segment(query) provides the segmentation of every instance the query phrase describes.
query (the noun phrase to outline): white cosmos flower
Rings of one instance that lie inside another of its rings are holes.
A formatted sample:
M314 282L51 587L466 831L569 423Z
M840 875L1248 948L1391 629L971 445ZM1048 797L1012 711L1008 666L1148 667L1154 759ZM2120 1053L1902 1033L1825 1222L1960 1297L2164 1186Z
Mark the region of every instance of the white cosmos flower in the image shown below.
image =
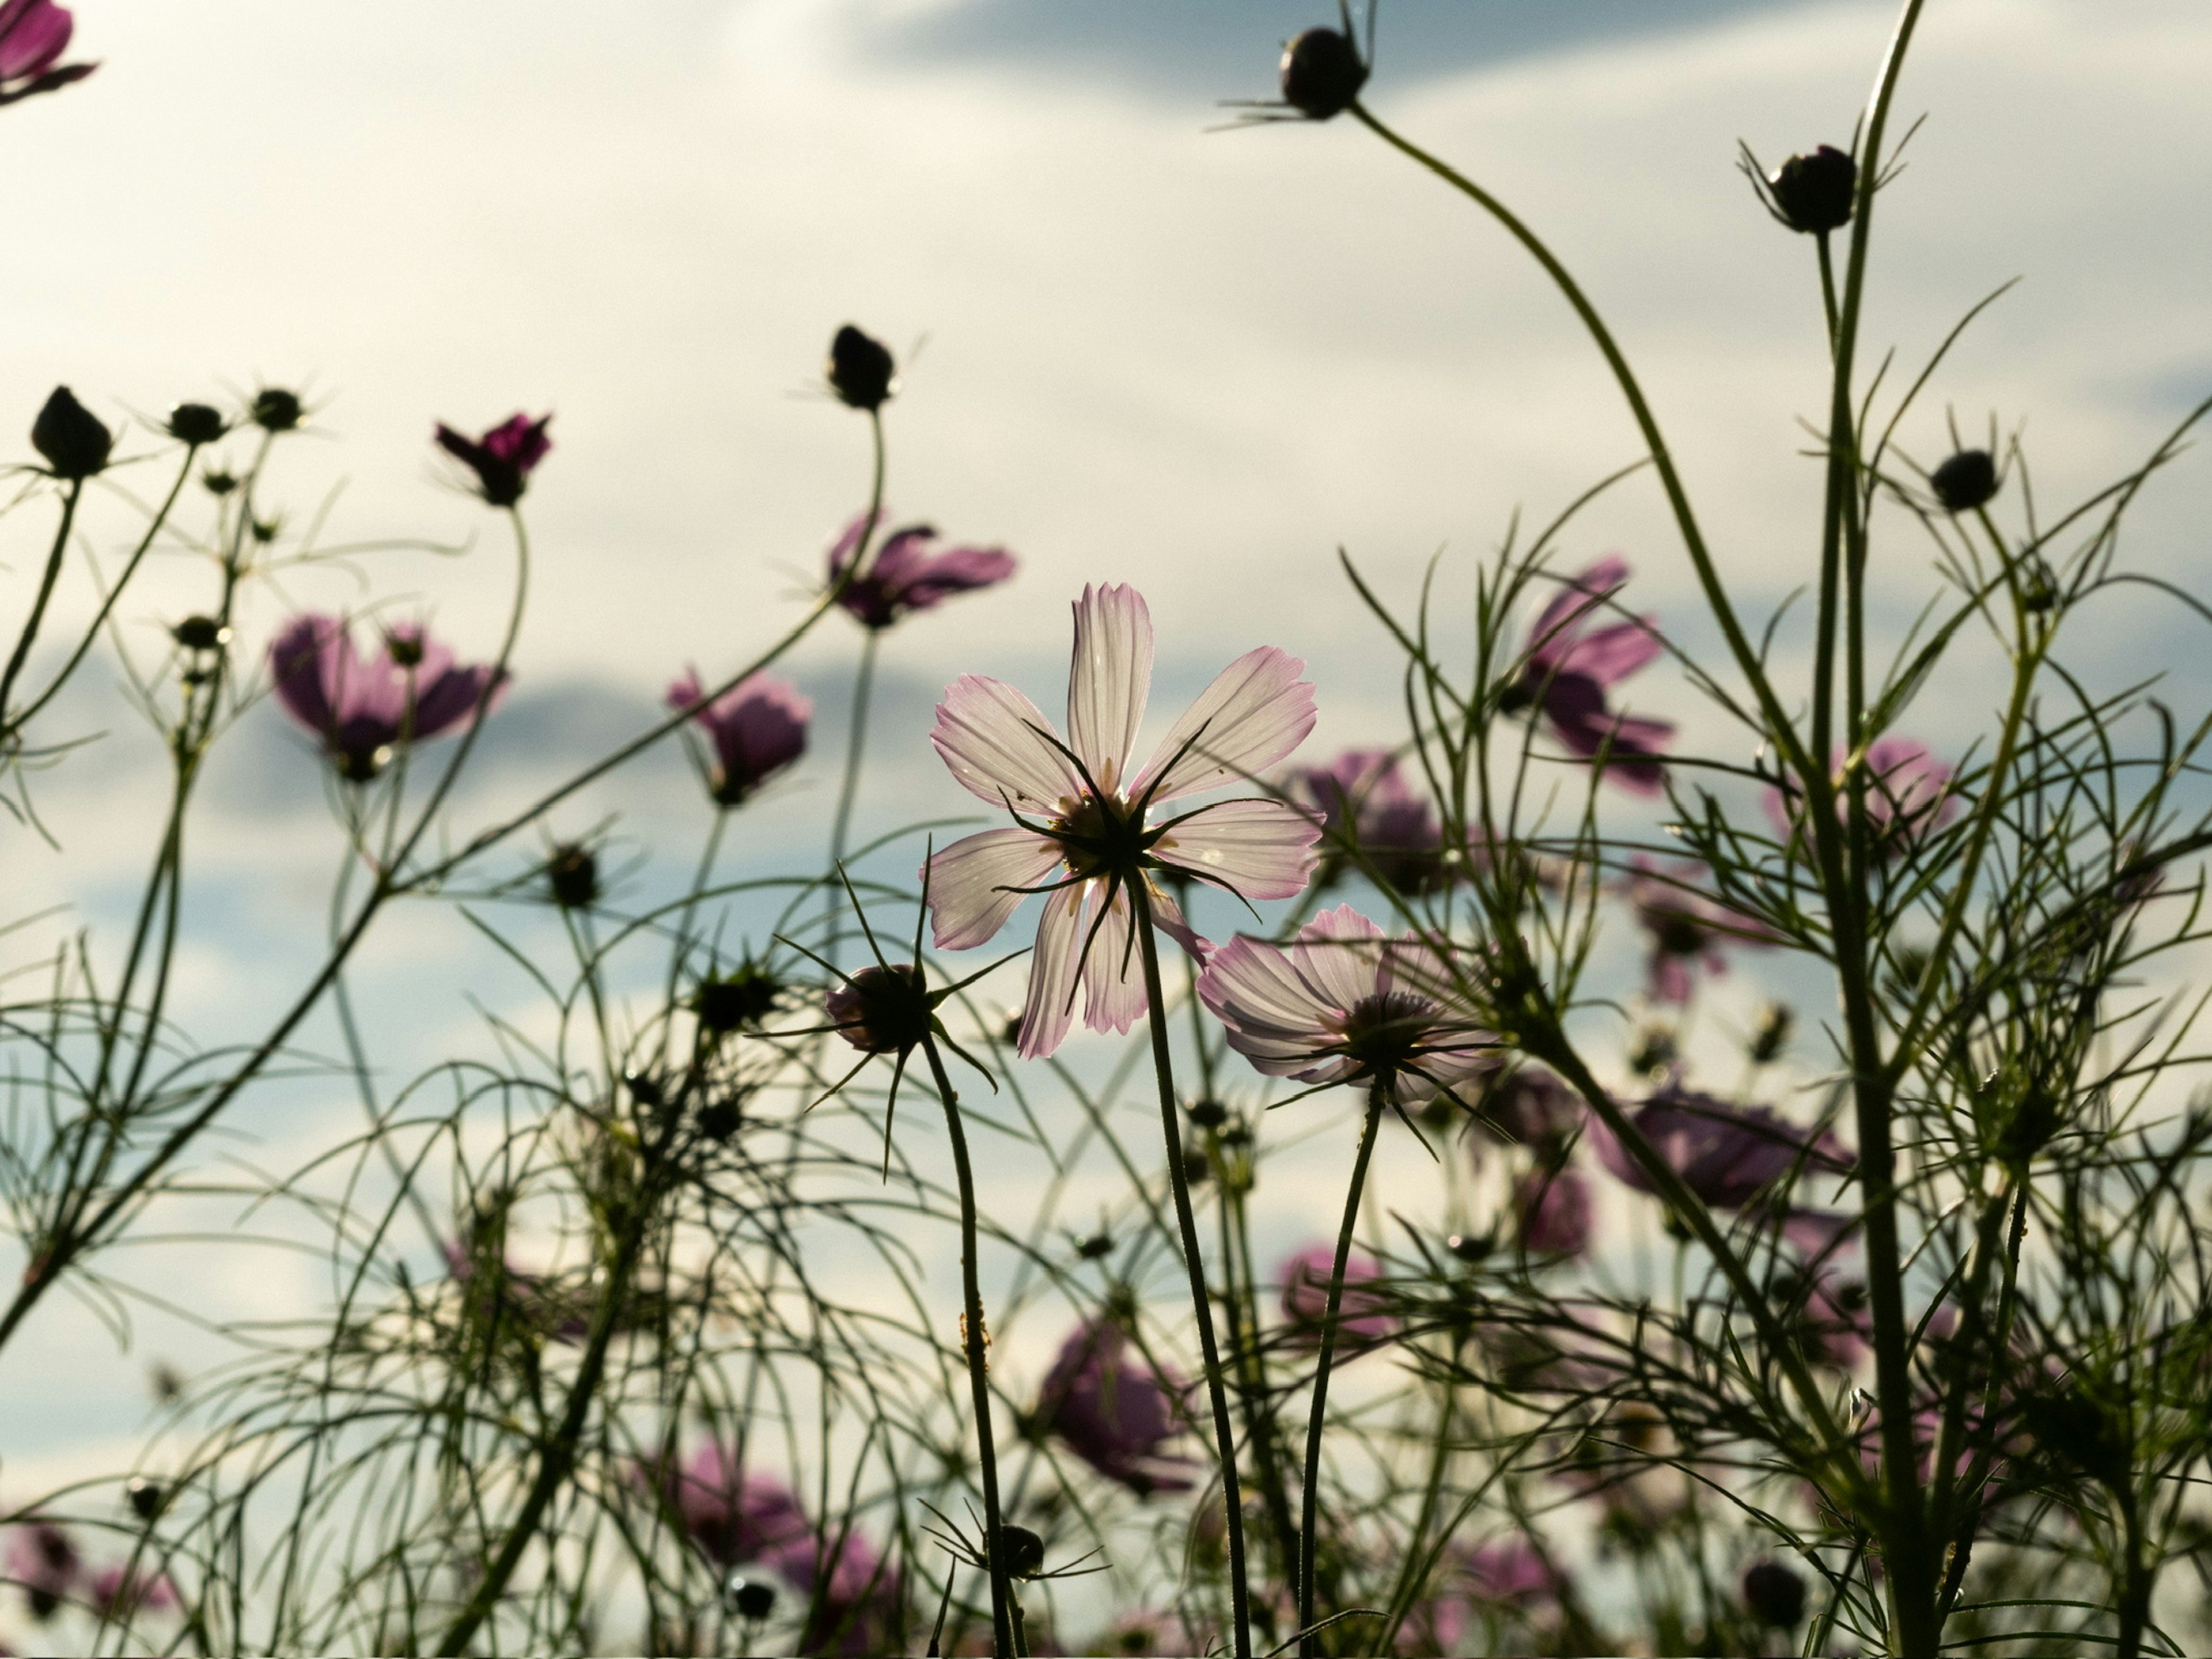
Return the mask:
M957 779L973 793L1013 813L1016 824L963 838L931 859L926 876L936 946L969 950L995 936L1029 891L1046 891L1018 1048L1024 1058L1050 1054L1068 1032L1079 990L1086 994L1085 1021L1093 1030L1127 1032L1146 1006L1139 963L1133 944L1129 884L1144 880L1156 923L1201 959L1208 949L1148 872L1170 865L1250 900L1292 897L1308 884L1321 826L1316 817L1275 799L1232 799L1155 819L1153 807L1249 778L1287 757L1312 728L1316 707L1302 661L1271 646L1249 652L1225 668L1176 723L1141 770L1130 773L1130 755L1148 698L1154 633L1142 595L1128 586L1087 586L1075 605L1066 742L1022 692L995 679L963 675L939 704L933 742Z

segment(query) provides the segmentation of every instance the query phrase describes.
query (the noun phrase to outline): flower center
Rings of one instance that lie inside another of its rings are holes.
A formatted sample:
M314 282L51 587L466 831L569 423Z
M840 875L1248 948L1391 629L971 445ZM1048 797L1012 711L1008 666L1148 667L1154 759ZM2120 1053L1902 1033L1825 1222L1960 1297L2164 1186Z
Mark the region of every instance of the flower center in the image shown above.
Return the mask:
M1163 832L1146 828L1141 812L1133 809L1117 794L1110 792L1103 796L1087 796L1054 824L1050 832L1062 845L1069 869L1078 877L1121 872L1125 877L1147 866L1149 851Z
M1405 992L1393 992L1363 999L1352 1008L1343 1022L1341 1051L1370 1075L1387 1079L1415 1068L1415 1064L1426 1051L1423 1045L1434 1026L1439 1006L1429 999Z

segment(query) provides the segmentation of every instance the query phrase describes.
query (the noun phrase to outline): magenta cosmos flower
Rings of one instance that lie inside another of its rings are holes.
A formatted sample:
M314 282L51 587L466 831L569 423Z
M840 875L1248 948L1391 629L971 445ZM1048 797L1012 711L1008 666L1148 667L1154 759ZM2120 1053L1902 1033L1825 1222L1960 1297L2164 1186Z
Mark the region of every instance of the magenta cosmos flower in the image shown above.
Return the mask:
M1662 785L1663 748L1675 729L1668 722L1613 713L1607 706L1607 690L1647 665L1662 649L1652 617L1638 617L1593 629L1589 626L1593 613L1628 580L1628 566L1620 556L1607 556L1572 579L1542 610L1531 629L1519 675L1505 697L1509 709L1534 707L1567 750L1587 759L1602 759L1605 777L1638 793L1656 793Z
M1740 1209L1795 1174L1847 1175L1853 1166L1850 1152L1831 1131L1808 1133L1764 1107L1740 1107L1670 1085L1654 1093L1628 1120L1698 1199L1718 1209ZM1591 1116L1587 1136L1607 1169L1626 1183L1641 1191L1653 1191L1650 1180L1601 1119Z
M418 624L399 624L385 630L380 653L365 662L357 655L345 621L323 613L307 613L289 623L270 645L270 659L276 697L295 720L320 738L343 780L364 783L379 775L396 749L410 742L434 738L489 711L503 695L508 676L487 665L459 666L450 648L431 639Z
M1349 749L1327 766L1294 770L1289 781L1290 792L1321 815L1328 858L1322 877L1324 885L1348 871L1370 871L1382 884L1409 895L1440 886L1449 878L1442 859L1442 831L1434 810L1406 781L1395 755L1385 749Z
M717 1441L702 1446L662 1481L664 1496L686 1537L708 1558L726 1566L777 1559L810 1546L812 1533L799 1500L784 1484L771 1477L741 1469L733 1453Z
M5 1575L24 1589L34 1618L48 1617L78 1583L84 1565L73 1540L62 1527L52 1522L34 1521L10 1529L5 1557Z
M179 1603L174 1584L165 1573L140 1571L119 1562L95 1572L88 1587L89 1598L95 1611L104 1619L127 1621L140 1612L173 1612Z
M1577 1169L1534 1170L1523 1176L1514 1189L1514 1206L1519 1237L1523 1247L1530 1255L1564 1257L1579 1256L1588 1247L1592 1231L1592 1202L1588 1181Z
M0 105L57 88L88 76L96 66L88 63L56 67L72 37L74 24L72 12L50 0L0 0Z
M711 798L726 807L741 803L805 752L812 702L790 684L764 674L754 674L718 698L697 708L693 718L707 732L714 754L708 780ZM695 670L688 671L669 687L665 700L669 707L682 710L700 703L705 693Z
M1066 1340L1041 1388L1035 1419L1040 1429L1056 1434L1082 1459L1100 1473L1141 1495L1189 1490L1193 1483L1190 1462L1163 1449L1183 1431L1179 1386L1157 1371L1140 1354L1132 1352L1125 1332L1109 1321L1088 1320Z
M1328 1287L1335 1252L1330 1244L1314 1244L1294 1254L1283 1266L1281 1297L1284 1315L1294 1332L1305 1338L1316 1338L1326 1320ZM1368 1287L1385 1277L1384 1269L1373 1257L1355 1250L1347 1256L1340 1309L1340 1328L1344 1335L1358 1343L1386 1340L1396 1332L1398 1321L1388 1310L1387 1297Z
M1646 989L1654 1000L1680 1005L1689 1003L1695 987L1697 968L1717 976L1728 969L1723 945L1765 948L1780 941L1765 925L1693 886L1704 866L1687 861L1666 870L1640 855L1624 888L1650 944Z
M546 431L551 415L534 418L519 412L474 441L441 422L435 428L435 442L460 460L475 474L482 498L491 506L504 507L516 504L525 492L528 476L552 447Z
M969 950L995 936L1028 892L1046 893L1017 1051L1026 1059L1051 1054L1068 1032L1079 990L1087 992L1085 1021L1093 1030L1127 1032L1146 1006L1132 928L1131 884L1142 881L1156 924L1201 958L1207 950L1151 872L1170 867L1251 900L1290 898L1306 886L1320 826L1312 817L1278 800L1217 801L1153 823L1152 807L1249 778L1281 762L1302 742L1316 719L1311 685L1298 678L1304 664L1273 646L1256 648L1226 667L1174 725L1142 769L1131 773L1130 757L1146 704L1154 647L1146 603L1133 586L1086 586L1074 610L1074 645L1068 692L1068 741L1063 744L1047 717L1021 691L994 679L963 675L939 705L933 744L963 787L1012 813L1016 824L963 838L931 860L925 873L937 947Z
M1962 802L1950 788L1953 770L1917 740L1886 736L1868 745L1865 757L1865 810L1878 854L1886 857L1900 853L1924 835L1945 827L1956 817ZM1767 790L1762 804L1778 836L1795 853L1809 854L1810 839L1798 790L1793 787ZM1836 780L1841 785L1844 757L1840 750L1832 759Z
M1449 966L1431 946L1408 938L1388 938L1375 922L1345 904L1306 923L1291 950L1239 936L1213 952L1197 988L1201 1000L1224 1024L1229 1042L1263 1073L1316 1084L1369 1082L1379 1085L1400 1104L1452 1092L1464 1081L1494 1064L1497 1038L1455 999Z
M839 597L839 604L866 628L883 630L911 612L931 609L951 595L989 587L1012 576L1015 559L1002 548L942 544L933 526L918 524L894 531ZM872 522L864 513L847 526L828 556L828 580L833 587L843 576Z

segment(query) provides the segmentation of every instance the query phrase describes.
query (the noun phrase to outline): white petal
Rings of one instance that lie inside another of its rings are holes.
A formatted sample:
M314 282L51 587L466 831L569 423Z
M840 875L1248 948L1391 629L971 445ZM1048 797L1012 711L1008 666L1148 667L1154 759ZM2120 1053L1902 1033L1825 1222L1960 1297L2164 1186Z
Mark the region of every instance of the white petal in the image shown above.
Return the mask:
M1000 930L1026 895L1014 889L1038 887L1048 879L1062 858L1058 843L1015 825L966 836L934 855L927 863L926 875L936 949L968 950L985 943Z
M1126 1034L1147 1008L1139 945L1133 941L1131 928L1132 909L1127 891L1117 892L1093 934L1090 930L1097 912L1086 915L1087 949L1084 964L1084 981L1088 994L1085 1024L1094 1030Z
M1248 652L1224 670L1176 722L1128 792L1133 798L1143 795L1159 777L1152 799L1159 802L1252 778L1291 754L1310 731L1316 717L1312 685L1299 679L1304 663L1271 646Z
M1018 1054L1028 1060L1048 1056L1061 1044L1072 1022L1082 933L1080 915L1090 884L1086 883L1047 896L1032 957L1030 988L1017 1047Z
M1226 1026L1236 1046L1268 1071L1267 1060L1290 1062L1273 1074L1312 1063L1317 1053L1339 1040L1333 1017L1338 1012L1320 1000L1279 947L1239 936L1216 950L1198 984L1200 999Z
M1347 904L1318 915L1302 928L1291 956L1297 969L1324 1000L1344 1012L1378 993L1383 963L1382 928Z
M1071 744L1102 791L1119 790L1146 705L1153 658L1153 633L1144 597L1133 587L1123 585L1086 587L1074 607L1074 637L1068 690L1068 722Z
M1021 691L996 680L969 674L952 683L939 707L932 741L957 779L970 792L998 806L1008 803L1027 812L1057 816L1084 793L1075 769L1043 734L1054 730L1046 716Z
M1172 938L1185 951L1203 965L1209 958L1214 948L1211 941L1195 933L1173 896L1164 887L1148 876L1146 880L1155 927Z
M1152 849L1158 858L1215 880L1249 900L1293 897L1305 888L1315 863L1314 846L1321 832L1318 819L1278 801L1240 799L1206 806L1164 835Z

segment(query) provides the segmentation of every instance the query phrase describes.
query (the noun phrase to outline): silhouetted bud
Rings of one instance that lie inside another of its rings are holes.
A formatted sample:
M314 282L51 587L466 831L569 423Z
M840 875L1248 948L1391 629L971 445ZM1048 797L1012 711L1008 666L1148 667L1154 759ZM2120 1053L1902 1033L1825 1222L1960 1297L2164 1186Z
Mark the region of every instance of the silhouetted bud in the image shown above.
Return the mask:
M1218 1129L1227 1121L1227 1110L1219 1102L1210 1099L1201 1099L1190 1103L1187 1109L1192 1122L1201 1128Z
M556 847L544 869L554 902L565 908L586 908L596 902L600 892L596 857L591 848L573 844Z
M386 637L386 653L392 664L404 669L420 666L424 659L425 648L422 635L418 629L397 628L387 631Z
M1081 1240L1077 1248L1078 1255L1085 1260L1097 1260L1110 1253L1114 1246L1114 1241L1110 1236L1103 1231Z
M904 1054L929 1035L933 1016L933 1006L921 969L915 964L864 967L826 996L826 1010L839 1035L854 1048L866 1053Z
M228 430L227 423L220 412L210 405L186 401L174 406L166 425L169 434L179 441L196 447L211 444L220 440Z
M1787 1048L1794 1026L1794 1012L1787 1005L1771 1003L1764 1008L1748 1048L1749 1056L1756 1065L1771 1064Z
M185 617L171 628L172 636L179 646L189 651L202 652L215 650L225 644L230 637L230 630L213 617L196 614Z
M264 388L257 393L250 410L251 418L255 424L272 434L292 430L297 427L303 415L302 403L294 392L278 388Z
M1280 64L1280 88L1283 101L1311 119L1328 119L1351 106L1370 75L1354 42L1342 32L1325 27L1314 27L1299 33L1286 46Z
M1954 454L1936 468L1929 479L1937 498L1945 509L1953 514L1971 511L1986 504L1997 492L1999 480L1992 456L1985 450L1968 449Z
M726 1143L742 1125L742 1114L735 1102L729 1099L718 1099L701 1108L697 1114L697 1125L702 1134L718 1143Z
M236 489L238 481L234 475L222 469L210 469L202 475L203 486L211 494L220 498L228 495Z
M659 1080L650 1073L633 1071L625 1073L623 1080L634 1099L649 1109L658 1109L665 1103L665 1092Z
M748 1024L757 1024L771 1012L781 987L760 966L748 963L729 975L700 981L691 1005L699 1022L710 1034L720 1035Z
M776 1589L770 1583L733 1576L729 1582L728 1589L731 1604L741 1618L756 1621L767 1618L774 1610L777 1598Z
M161 1510L167 1500L167 1492L160 1483L142 1478L134 1478L126 1485L125 1494L132 1510L143 1520L152 1520Z
M1794 1629L1803 1619L1807 1598L1805 1582L1794 1570L1777 1561L1760 1561L1747 1568L1741 1588L1746 1607L1762 1626L1784 1630Z
M1494 1249L1494 1239L1489 1233L1480 1234L1454 1234L1448 1238L1447 1246L1454 1255L1462 1261L1471 1264L1478 1263L1486 1259Z
M2028 1087L1999 1136L1996 1151L2005 1164L2016 1169L2025 1168L2051 1139L2059 1127L2059 1102L2051 1091L2038 1084Z
M67 386L57 386L35 419L31 434L32 442L58 478L73 481L92 477L105 468L112 447L113 435L104 423L80 404Z
M1673 1032L1663 1025L1646 1026L1639 1034L1636 1048L1631 1052L1630 1063L1639 1073L1653 1074L1665 1072L1674 1063L1679 1053Z
M1827 233L1844 226L1853 216L1856 183L1856 166L1850 155L1824 144L1809 154L1791 156L1767 177L1768 193L1776 216L1792 229L1802 233Z
M892 393L896 368L892 355L886 347L853 325L841 325L831 343L826 374L830 386L842 402L853 408L871 411L879 409Z
M257 544L265 545L275 541L282 531L282 519L273 517L266 520L256 519L250 526L251 533Z
M1193 1183L1204 1182L1211 1174L1211 1164L1203 1149L1187 1144L1182 1150L1182 1169L1186 1182Z
M1008 1523L1001 1525L999 1530L999 1540L1005 1567L1010 1577L1024 1579L1033 1578L1042 1570L1044 1559L1044 1543L1040 1535L1027 1528Z

